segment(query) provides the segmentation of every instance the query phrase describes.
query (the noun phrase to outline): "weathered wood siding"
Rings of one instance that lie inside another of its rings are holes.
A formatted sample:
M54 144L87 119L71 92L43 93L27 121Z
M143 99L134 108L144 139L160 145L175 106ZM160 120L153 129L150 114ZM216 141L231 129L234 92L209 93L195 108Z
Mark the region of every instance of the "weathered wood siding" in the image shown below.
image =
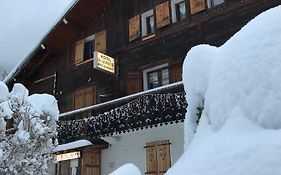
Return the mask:
M55 45L46 47L46 50L39 49L36 53L36 60L33 59L28 69L24 69L16 78L18 82L24 83L31 91L31 93L42 92L53 93L55 88L55 95L58 99L61 112L69 111L73 109L73 95L76 89L86 85L95 84L97 89L97 103L107 100L126 95L126 77L128 73L137 73L141 76L143 70L155 66L165 63L182 63L187 52L194 46L200 44L208 44L219 46L225 42L234 34L238 31L250 20L267 9L281 4L281 0L228 0L219 6L204 10L191 16L189 5L189 1L186 0L187 18L182 21L176 23L172 23L155 31L155 37L144 41L142 37L129 42L129 20L133 17L141 14L151 9L155 9L156 6L168 0L112 0L110 6L99 11L97 15L92 17L89 23L80 27L73 23L69 22L69 32L56 34L58 40L63 39L69 41L63 52L57 51ZM106 30L107 50L106 54L118 59L118 76L113 76L93 69L92 60L79 65L75 65L75 43L80 40L103 30ZM51 80L42 81L39 83L33 83L56 73L56 84L54 85ZM79 14L78 16L71 17L79 18Z

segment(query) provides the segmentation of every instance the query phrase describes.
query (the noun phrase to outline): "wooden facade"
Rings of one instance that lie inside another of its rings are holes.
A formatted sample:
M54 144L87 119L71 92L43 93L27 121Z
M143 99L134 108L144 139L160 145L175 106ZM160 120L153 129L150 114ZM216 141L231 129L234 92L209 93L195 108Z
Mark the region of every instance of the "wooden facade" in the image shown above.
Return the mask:
M42 42L46 49L39 48L35 50L29 62L24 68L16 77L17 82L21 82L31 90L31 93L40 92L47 92L53 94L58 100L61 113L76 109L74 98L75 94L81 87L95 85L95 96L91 105L124 96L144 90L143 85L143 71L161 64L168 63L170 83L180 81L181 79L181 66L186 53L192 47L199 44L209 44L217 46L221 45L250 20L258 14L265 10L280 4L279 0L267 0L263 1L253 0L225 0L225 2L215 7L208 8L204 0L199 2L194 0L186 1L186 18L181 21L172 23L171 4L170 0L156 0L152 1L142 0L116 0L118 1L106 0L101 2L97 1L81 0L63 17L68 21L66 25L60 21L57 25ZM95 35L95 41L94 45L95 49L106 54L116 58L118 73L114 76L93 69L93 59L84 60L83 56L85 38ZM141 37L141 15L145 12L152 9L155 13L155 33L151 36Z
M100 137L109 135L165 125L176 122L183 122L186 104L182 83L182 64L186 54L192 47L201 44L208 44L216 46L220 46L244 26L248 22L263 11L281 4L281 0L101 0L80 0L73 6L57 24L53 30L42 40L43 47L38 46L29 56L28 60L9 83L21 82L33 93L48 93L53 95L57 98L61 115L59 123L59 138L61 143L65 143L80 139L86 139L96 142ZM105 72L93 68L93 51L103 53L115 59L115 74ZM152 169L147 171L147 174L163 174L169 165L169 159L165 160L161 165L147 164ZM83 164L82 171L86 174L100 175L99 162L92 164ZM147 145L156 157L160 154L158 149L162 149L161 145L168 149L167 142ZM146 91L166 84L166 88L154 91ZM91 157L84 156L83 161L90 161ZM121 116L122 110L129 113L125 116ZM111 116L115 111L114 116L120 115L120 118ZM99 150L95 150L93 154L98 154ZM165 103L157 103L164 99ZM139 112L140 108L147 110ZM169 84L175 85L169 88ZM136 100L140 104L135 104ZM148 93L139 93L145 91Z

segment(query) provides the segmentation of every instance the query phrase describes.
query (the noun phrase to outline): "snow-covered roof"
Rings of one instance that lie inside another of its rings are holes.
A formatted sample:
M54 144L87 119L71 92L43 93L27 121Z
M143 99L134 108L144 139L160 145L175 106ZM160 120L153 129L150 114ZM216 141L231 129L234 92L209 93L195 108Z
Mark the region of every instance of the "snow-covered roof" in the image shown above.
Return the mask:
M37 42L37 43L25 57L17 64L5 78L3 81L3 82L7 84L8 83L17 75L30 60L34 54L37 49L40 48L40 47L43 42L48 36L56 27L64 18L64 16L80 1L78 0L73 0L73 1L61 14L53 25L51 25L50 29L42 38L42 39Z
M94 145L89 141L87 140L79 140L77 141L65 144L59 145L52 151L57 152L69 150L83 147L88 146Z

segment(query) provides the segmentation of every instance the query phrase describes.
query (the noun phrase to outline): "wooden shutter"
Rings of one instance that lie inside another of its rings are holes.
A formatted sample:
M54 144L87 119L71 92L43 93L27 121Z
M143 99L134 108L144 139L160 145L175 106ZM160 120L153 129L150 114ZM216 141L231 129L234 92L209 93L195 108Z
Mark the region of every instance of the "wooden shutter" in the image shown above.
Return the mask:
M191 14L194 14L199 12L205 9L206 8L205 1L206 0L190 0L190 4Z
M146 164L147 170L146 174L151 175L158 175L157 157L157 147L156 149L155 145L147 145L146 148Z
M166 173L166 172L171 166L171 162L170 149L170 145L169 141L166 140L166 141L159 142L157 146L157 155L158 171L159 175L161 175L165 173Z
M95 104L96 102L95 103L96 97L95 88L94 86L90 86L90 87L84 89L84 106L90 106Z
M76 42L75 49L75 64L79 63L83 61L84 53L84 40L79 40L81 41Z
M169 62L169 82L172 83L177 82L182 80L182 64L183 64L181 60L180 59L176 59Z
M170 144L168 140L163 140L165 141L159 141L155 142L147 143L145 147L146 149L146 158L147 170L146 174L153 175L162 175L166 173L167 171L171 166L170 146Z
M140 16L138 15L130 19L129 20L129 41L132 41L140 37Z
M139 92L143 91L142 90L142 78L140 73L139 72L136 72L132 73L128 73L126 76L126 94L128 95L133 94Z
M93 85L90 86L85 88L81 88L75 91L74 98L74 108L77 109L96 104L96 87Z
M81 90L77 90L74 95L74 109L78 109L84 107L84 92L82 88Z
M83 159L82 157L83 165L82 175L100 175L101 173L101 154L100 150L94 150L90 151L86 150L88 151L83 151Z
M170 24L170 13L169 2L165 2L165 3L160 4L156 6L156 16L157 28L161 28Z
M105 30L100 32L99 32L95 34L95 50L100 52L105 53L106 51L106 32Z

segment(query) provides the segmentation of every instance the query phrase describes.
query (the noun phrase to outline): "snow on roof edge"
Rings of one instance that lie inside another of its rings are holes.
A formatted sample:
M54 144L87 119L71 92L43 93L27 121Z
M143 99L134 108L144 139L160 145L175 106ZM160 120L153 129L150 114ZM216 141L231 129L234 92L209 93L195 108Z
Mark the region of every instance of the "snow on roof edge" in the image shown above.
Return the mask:
M35 45L27 55L15 66L5 78L3 81L6 84L8 84L22 69L30 60L34 54L35 52L40 46L43 42L48 36L56 27L63 19L69 11L71 11L75 5L80 1L78 0L72 0L72 3L69 4L61 14L53 25L51 26L49 31L43 36L41 40L36 44Z
M71 142L66 144L58 145L58 146L54 148L53 152L57 152L69 150L78 148L82 147L89 146L93 145L93 143L87 140L79 140L77 141Z

